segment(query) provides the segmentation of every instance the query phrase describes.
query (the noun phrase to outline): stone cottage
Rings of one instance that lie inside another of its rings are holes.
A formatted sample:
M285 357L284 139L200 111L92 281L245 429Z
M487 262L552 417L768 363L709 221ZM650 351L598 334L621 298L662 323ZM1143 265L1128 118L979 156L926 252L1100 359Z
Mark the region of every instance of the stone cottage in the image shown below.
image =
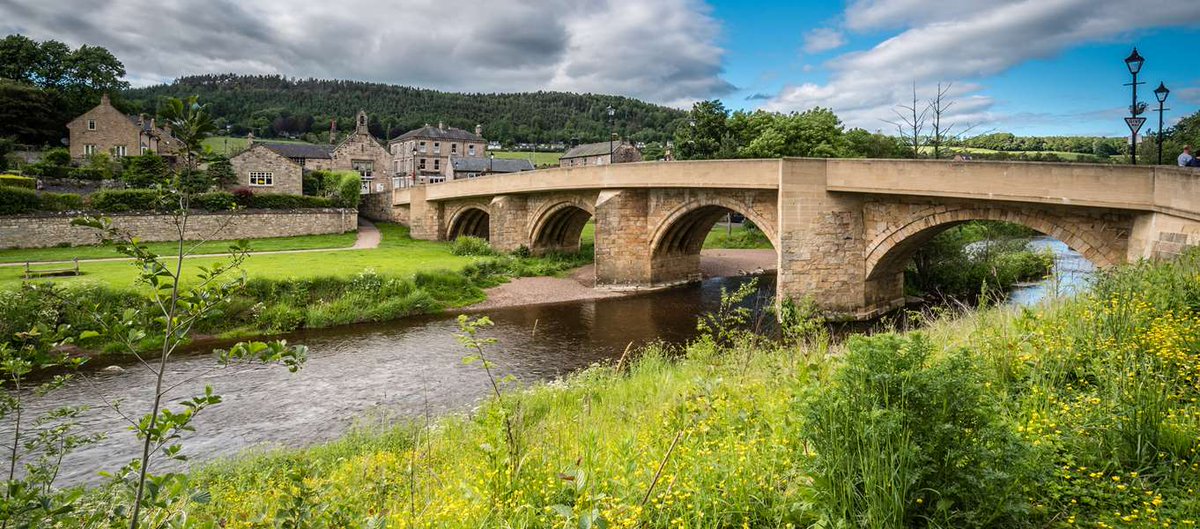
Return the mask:
M247 187L256 193L269 193L303 195L303 176L304 166L294 158L278 151L275 147L287 144L251 143L250 147L229 160L238 181L232 187Z
M278 169L276 157L268 156L260 151L250 152L256 148L264 149L291 162L300 169L301 176L306 171L357 171L362 178L361 193L378 193L389 192L392 187L388 172L391 157L386 148L370 134L367 125L367 114L362 110L356 116L356 130L335 145L322 145L303 143L256 142L250 136L251 148L233 157L230 162L243 169L239 172L239 186L246 185L244 176L253 173L269 173ZM286 186L269 192L291 192L292 187ZM300 194L303 188L298 184L295 188L295 194Z
M108 94L103 94L100 104L66 124L69 131L69 150L72 158L81 161L94 154L104 153L116 158L153 153L173 160L184 148L183 143L172 135L168 125L158 127L155 119L142 116L127 116L112 106Z
M615 141L613 142L602 142L579 145L567 150L560 159L560 167L568 167L598 165L605 165L611 163L626 163L642 161L642 153L632 144L626 141Z

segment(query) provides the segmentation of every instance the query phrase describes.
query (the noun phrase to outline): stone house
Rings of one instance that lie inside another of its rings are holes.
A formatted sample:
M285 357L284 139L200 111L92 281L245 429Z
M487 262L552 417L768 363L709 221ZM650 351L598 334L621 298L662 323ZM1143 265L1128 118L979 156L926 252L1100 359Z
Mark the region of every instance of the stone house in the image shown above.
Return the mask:
M435 127L428 125L405 133L389 143L389 149L392 159L392 170L400 179L402 184L421 183L435 183L455 178L453 160L485 160L486 156L487 141L482 138L482 126L476 125L474 134L464 130L446 126L441 122Z
M247 187L256 193L269 193L303 195L303 178L304 166L294 158L281 153L275 147L283 144L252 143L247 149L230 159L231 166L238 182L232 187Z
M301 177L297 182L301 182L304 171L357 171L362 177L361 193L382 193L391 191L391 183L388 172L391 156L383 145L369 133L367 126L367 113L359 111L356 121L356 130L336 145L325 145L298 143L255 142L251 136L251 148L231 158L231 163L240 168L238 186L247 185L249 174L271 173L279 169L276 157L286 159L299 168ZM290 183L268 192L292 193L293 188ZM302 194L302 184L294 187L295 194ZM263 150L273 153L275 157L266 155Z
M642 161L642 153L637 147L626 141L616 141L614 142L602 142L579 145L568 150L560 158L560 167L570 167L596 165L605 165L611 163L626 163Z
M173 160L184 148L182 142L173 136L168 125L158 127L155 119L142 116L127 116L112 106L108 94L103 94L100 104L66 124L69 131L69 151L73 159L80 161L94 154L105 153L115 158L153 153Z
M534 165L527 159L496 159L493 155L486 158L453 158L451 161L454 179L472 178L494 174L510 173L535 170Z

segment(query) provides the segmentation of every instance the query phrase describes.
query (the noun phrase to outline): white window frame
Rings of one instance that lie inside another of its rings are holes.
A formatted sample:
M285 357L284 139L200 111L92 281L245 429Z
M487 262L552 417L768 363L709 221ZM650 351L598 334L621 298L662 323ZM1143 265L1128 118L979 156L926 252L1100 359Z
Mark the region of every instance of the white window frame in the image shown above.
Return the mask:
M419 152L421 153L425 153L426 151L426 142L423 141L419 143Z
M476 145L472 144L468 146L468 155L471 156L475 156L476 151L475 146Z
M96 152L96 145L92 144L84 144L84 152L85 156L93 156Z
M436 171L440 171L440 158L435 158L434 161L434 165L433 169Z
M88 130L92 131L97 130L97 125L95 120L90 118L87 122L87 130Z
M119 145L113 147L112 155L116 158L122 157L127 156L127 146L123 145Z
M440 154L440 143L436 141L433 145L433 153L436 154Z
M273 187L273 172L269 171L248 171L248 185L251 187ZM260 181L262 183L256 183L256 179Z

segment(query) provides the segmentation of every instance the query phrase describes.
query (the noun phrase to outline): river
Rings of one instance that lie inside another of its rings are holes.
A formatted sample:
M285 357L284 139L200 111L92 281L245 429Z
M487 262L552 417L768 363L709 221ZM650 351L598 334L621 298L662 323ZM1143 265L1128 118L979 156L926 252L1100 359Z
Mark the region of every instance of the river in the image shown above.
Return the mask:
M356 425L418 418L467 409L490 391L480 365L463 365L462 358L468 354L456 340L456 317L449 315L435 315L375 324L365 324L299 333L289 340L309 346L309 358L303 369L294 374L275 366L243 366L220 368L209 354L179 355L168 364L167 380L181 384L170 394L172 403L201 392L209 384L225 401L201 413L194 422L196 432L185 436L185 454L198 463L235 455L251 448L298 447L335 439ZM696 285L628 297L490 310L486 313L496 324L485 335L499 340L490 357L502 372L524 383L550 380L592 364L617 358L632 341L635 347L655 341L678 345L695 336L696 317L718 306L723 288L732 290L749 278L715 278ZM122 409L141 415L148 407L153 385L152 374L134 365L123 372L95 372L30 405L34 413L55 405L93 405L81 423L86 432L109 432L109 438L68 455L59 485L100 482L99 470L114 471L137 455L137 444L123 419L104 404L119 398ZM1080 285L1086 276L1087 261L1055 240L1039 238L1031 243L1052 248L1058 256L1059 279L1018 287L1011 296L1012 303L1031 304L1064 285ZM760 297L752 303L766 304L774 290L774 277L760 278Z

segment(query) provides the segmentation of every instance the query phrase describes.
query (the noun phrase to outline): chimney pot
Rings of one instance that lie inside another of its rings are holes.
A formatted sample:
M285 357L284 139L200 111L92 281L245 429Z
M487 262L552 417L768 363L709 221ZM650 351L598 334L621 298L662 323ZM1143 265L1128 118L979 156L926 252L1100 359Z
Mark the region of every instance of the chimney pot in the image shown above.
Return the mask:
M438 125L438 129L440 130L444 130L444 123L440 121L439 121Z

